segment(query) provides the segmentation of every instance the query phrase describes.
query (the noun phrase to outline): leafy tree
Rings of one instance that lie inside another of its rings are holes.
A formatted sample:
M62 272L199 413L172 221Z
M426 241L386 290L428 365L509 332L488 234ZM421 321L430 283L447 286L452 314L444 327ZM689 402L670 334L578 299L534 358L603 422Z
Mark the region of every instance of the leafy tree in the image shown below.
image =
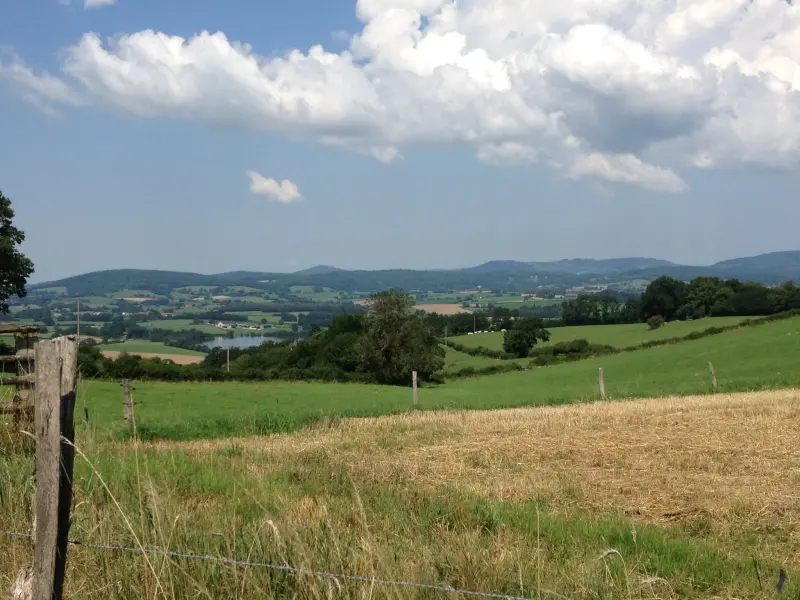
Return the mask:
M679 310L685 303L687 296L687 285L683 282L663 275L650 283L641 298L642 317L646 319L655 315L662 315L667 322L675 318Z
M11 201L0 192L0 315L9 312L8 298L13 295L25 297L25 285L29 276L33 273L33 263L18 250L18 246L23 243L25 237L24 233L12 225L12 220L14 216L14 212L11 206Z
M685 307L683 311L686 315L698 318L714 315L715 316L729 314L733 311L733 307L730 301L734 293L721 279L714 277L698 277L691 281L688 286Z
M513 329L505 331L504 338L504 349L507 353L516 355L521 358L526 358L529 354L531 349L536 345L539 340L544 341L548 341L550 337L549 333L544 327L543 321L539 318L535 317L528 317L517 321L516 325Z
M413 371L417 371L422 380L427 379L444 366L444 353L425 318L414 313L414 299L400 290L391 290L371 295L370 311L364 319L364 332L361 344L362 370L372 374L379 383L398 384L408 384L411 380Z
M769 291L765 286L757 283L745 283L735 296L733 301L736 314L741 315L763 315L770 314L772 310Z

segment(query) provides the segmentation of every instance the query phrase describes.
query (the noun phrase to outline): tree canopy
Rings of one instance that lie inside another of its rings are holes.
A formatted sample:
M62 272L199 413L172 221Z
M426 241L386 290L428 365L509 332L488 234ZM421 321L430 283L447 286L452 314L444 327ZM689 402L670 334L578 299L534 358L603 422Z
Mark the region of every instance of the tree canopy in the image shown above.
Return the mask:
M506 331L504 335L504 349L507 353L516 355L521 358L526 358L529 354L531 349L536 345L538 341L549 341L550 337L549 332L545 329L543 321L535 316L521 319L515 323L514 328Z
M18 246L22 244L25 238L24 233L13 225L14 212L11 206L11 201L0 192L0 315L9 312L8 298L13 295L21 297L25 296L25 287L27 280L33 272L33 263L23 254L19 251Z
M439 346L438 341L425 319L414 312L414 299L400 290L390 290L373 294L370 301L370 310L365 319L365 332L361 341L362 364L366 371L374 374L378 383L401 384L411 382L412 371L416 371L424 380L444 366L444 352Z

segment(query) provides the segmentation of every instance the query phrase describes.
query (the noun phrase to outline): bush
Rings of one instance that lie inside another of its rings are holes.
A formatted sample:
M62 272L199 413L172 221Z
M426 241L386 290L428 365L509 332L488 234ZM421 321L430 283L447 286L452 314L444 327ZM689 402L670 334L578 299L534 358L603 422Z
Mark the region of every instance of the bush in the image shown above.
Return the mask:
M663 326L665 323L664 317L660 315L654 315L647 319L647 324L650 330L655 330Z

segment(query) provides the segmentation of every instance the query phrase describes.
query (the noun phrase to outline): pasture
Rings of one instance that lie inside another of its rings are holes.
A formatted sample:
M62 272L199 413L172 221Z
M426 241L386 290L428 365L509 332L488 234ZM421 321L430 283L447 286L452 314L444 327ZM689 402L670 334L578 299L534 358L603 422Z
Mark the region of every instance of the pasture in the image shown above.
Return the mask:
M707 363L713 360L722 392L800 387L800 374L796 358L800 353L800 317L677 344L524 371L448 382L444 385L424 387L419 391L421 410L474 410L579 403L597 400L597 368L604 367L606 391L611 399L699 394L711 391ZM407 412L412 399L409 388L350 384L271 382L195 384L143 382L137 385L138 419L143 436L154 439L193 439L267 434L292 431L316 422L352 417L372 417ZM119 430L121 396L117 382L87 381L79 400L89 406L94 426L112 435Z
M126 352L130 354L148 353L149 354L164 354L194 356L202 356L203 353L191 350L166 345L160 342L154 342L146 340L132 340L121 343L103 344L97 347L102 351Z
M162 329L172 331L180 331L197 330L212 335L223 336L226 331L204 322L197 324L191 319L162 319L164 320L143 321L137 324L145 329Z
M677 321L668 323L656 330L650 330L645 323L563 327L554 327L549 329L551 336L549 342L538 344L541 346L579 339L587 339L588 343L609 345L619 349L639 345L646 342L684 336L713 327L724 327L734 325L743 321L745 317L713 317L691 321ZM471 335L464 335L450 338L454 341L468 347L483 347L494 350L503 350L503 332L490 332Z
M157 598L331 598L420 599L465 597L443 590L462 589L532 598L773 598L781 568L789 575L781 597L797 598L800 557L798 510L795 441L800 433L800 401L795 390L706 397L666 398L576 406L485 412L410 413L401 416L324 423L286 436L181 443L108 440L82 425L75 440L83 455L76 460L71 538L85 543L69 549L66 597L90 600ZM0 530L29 531L32 454L13 449L10 440L0 438ZM364 577L366 581L178 558L95 549L85 544L145 546ZM31 556L27 540L5 537L0 555L0 587L5 590ZM443 587L442 592L371 582L369 578L405 581Z
M417 310L429 313L434 313L442 315L469 314L473 311L464 308L456 304L418 304L413 307Z
M502 360L483 356L473 356L456 350L450 347L441 346L445 352L445 366L443 370L444 375L446 376L465 368L471 367L475 369L481 369L494 366L504 366L512 363L516 363L523 366L528 366L531 362L529 358L521 359Z

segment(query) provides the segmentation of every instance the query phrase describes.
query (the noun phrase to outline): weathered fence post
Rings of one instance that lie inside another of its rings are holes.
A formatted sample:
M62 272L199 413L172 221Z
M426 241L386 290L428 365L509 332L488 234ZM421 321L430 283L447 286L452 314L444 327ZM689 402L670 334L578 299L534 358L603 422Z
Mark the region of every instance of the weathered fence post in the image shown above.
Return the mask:
M413 406L417 408L419 400L418 395L418 378L417 371L413 371L412 376L412 398Z
M606 400L606 395L604 381L604 373L603 368L598 368L598 382L599 392L602 400Z
M131 396L131 389L129 380L125 379L121 385L123 389L123 414L126 426L129 430L133 430L133 408Z
M78 342L74 336L38 342L35 347L36 378L35 413L36 449L36 503L32 600L61 600L65 575L72 494L72 481L74 461L74 410L76 394Z
M713 364L709 361L708 366L711 377L712 389L713 393L717 393L717 379L715 371Z

